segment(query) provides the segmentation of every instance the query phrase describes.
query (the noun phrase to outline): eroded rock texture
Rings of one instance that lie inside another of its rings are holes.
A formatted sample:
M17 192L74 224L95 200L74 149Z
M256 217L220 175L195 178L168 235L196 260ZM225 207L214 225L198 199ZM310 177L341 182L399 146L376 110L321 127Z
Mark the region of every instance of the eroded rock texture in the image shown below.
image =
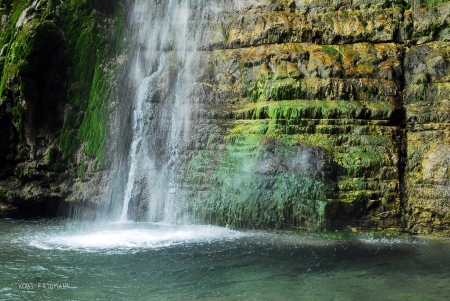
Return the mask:
M1 0L0 5L0 75L0 217L51 217L62 211L67 212L68 207L63 200L80 198L88 191L98 191L99 175L103 168L101 164L106 135L106 120L108 116L108 107L116 98L109 96L114 88L114 69L118 66L115 48L120 48L120 30L112 31L122 25L113 23L113 15L120 16L120 3L114 6L112 1L72 1L58 2L43 0L34 1L20 0Z
M406 110L407 126L407 168L406 187L408 194L408 205L406 209L409 214L408 219L410 230L415 233L431 233L448 236L450 219L450 168L450 109L449 105L450 89L449 78L450 72L450 42L429 42L409 49L405 56L405 88L404 103Z
M201 56L206 58L203 81L199 85L199 102L195 119L197 136L191 147L184 170L184 185L188 201L185 209L204 221L254 228L278 227L314 229L342 229L346 228L410 230L414 233L432 233L448 235L448 201L449 197L447 80L448 76L448 4L420 9L415 16L399 2L369 1L250 1L210 11Z
M191 22L203 22L202 39L191 67L198 78L191 96L191 127L188 142L180 151L182 165L177 178L182 192L180 214L186 213L197 221L246 228L327 229L390 229L449 236L450 146L449 133L450 5L446 3L411 10L406 1L362 0L297 0L221 1L207 1L202 16L192 16ZM121 24L97 7L88 15L72 0L78 14L66 14L64 24L72 24L58 34L44 19L40 25L29 22L26 12L17 31L27 33L28 28L47 27L57 50L53 58L56 62L60 53L94 68L78 68L73 59L66 87L56 80L50 99L64 92L68 99L64 110L46 103L39 108L57 112L52 122L35 122L34 110L26 105L28 86L20 87L28 75L7 67L13 60L15 43L1 49L4 76L1 108L2 140L1 210L7 211L18 201L30 201L25 193L48 190L42 195L81 201L100 202L101 196L92 198L92 191L104 186L107 163L103 162L106 120L120 119L125 125L131 109L124 96L107 98L99 96L117 92L117 85L102 85L102 76L114 77L118 63L110 65L84 51L94 41L97 55L104 53L107 45L121 43L122 35L110 35L108 43L98 39L102 28L119 28ZM70 179L32 188L38 181L34 172L50 169L48 175L40 179L55 178L58 173ZM156 88L150 101L158 103L165 93L170 93L170 82L163 82ZM134 216L146 216L144 204L136 204ZM109 145L116 149L126 149L125 142L113 141ZM19 22L18 17L9 12L1 20ZM80 32L75 30L82 20L89 20ZM59 48L58 41L68 44L68 53ZM20 172L15 188L11 183L15 172ZM169 63L162 72L170 75L172 71ZM55 62L51 74L63 66ZM54 165L66 156L65 166ZM55 9L53 24L60 25ZM46 80L35 93L44 92ZM170 40L166 50L170 59ZM16 11L25 11L25 4Z

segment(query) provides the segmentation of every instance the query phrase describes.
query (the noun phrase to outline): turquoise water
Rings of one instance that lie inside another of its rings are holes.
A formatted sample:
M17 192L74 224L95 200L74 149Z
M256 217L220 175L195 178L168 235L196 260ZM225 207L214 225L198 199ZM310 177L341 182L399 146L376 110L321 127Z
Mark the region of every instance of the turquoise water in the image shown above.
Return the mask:
M0 252L1 256L0 277L0 300L261 300L450 300L450 241L412 237L394 237L374 238L368 235L316 234L302 235L255 232L240 232L222 228L206 226L183 226L143 223L93 225L72 222L0 220Z

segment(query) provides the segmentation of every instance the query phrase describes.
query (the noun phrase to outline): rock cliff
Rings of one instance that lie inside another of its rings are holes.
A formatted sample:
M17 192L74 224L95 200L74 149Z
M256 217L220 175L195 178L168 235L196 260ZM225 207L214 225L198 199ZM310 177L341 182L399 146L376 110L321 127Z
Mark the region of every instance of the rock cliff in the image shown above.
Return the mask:
M406 1L372 0L296 0L216 1L204 3L202 42L194 66L199 77L192 96L191 139L181 152L183 163L179 171L179 180L183 195L182 211L202 222L248 228L329 229L388 229L446 236L450 236L450 142L449 138L450 4L430 1L412 9ZM127 147L106 138L113 120L126 125L130 110L129 103L118 87L126 61L127 42L123 18L126 10L119 2L97 1L70 1L57 6L50 1L3 1L1 63L3 67L0 105L1 139L0 202L2 215L34 216L53 211L62 200L88 202L94 209L101 200L101 190L108 176L110 153ZM166 87L162 82L156 94L162 97Z
M63 201L80 195L90 182L85 178L97 179L103 168L101 164L106 135L107 110L115 98L109 96L114 89L114 72L120 65L117 49L122 49L124 31L122 21L123 5L118 1L69 1L63 4L52 1L2 0L0 6L1 23L0 32L1 49L0 54L0 68L2 73L0 89L0 142L0 216L25 217L52 216L61 213L66 214L70 207Z
M211 10L201 56L205 58L204 78L198 98L208 100L198 107L196 143L191 148L184 170L184 187L188 193L186 210L202 221L252 228L281 227L307 229L392 229L448 236L448 218L449 198L447 89L449 5L445 3L429 7L424 3L412 11L407 3L399 1L247 1L219 13Z

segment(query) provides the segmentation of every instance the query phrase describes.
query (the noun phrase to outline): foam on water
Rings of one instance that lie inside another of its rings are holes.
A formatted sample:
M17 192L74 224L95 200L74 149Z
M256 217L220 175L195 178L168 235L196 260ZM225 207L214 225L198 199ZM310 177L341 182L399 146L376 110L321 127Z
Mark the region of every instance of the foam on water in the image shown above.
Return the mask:
M190 243L207 243L220 240L230 240L240 238L247 234L240 232L231 230L224 228L209 226L164 226L160 227L147 229L143 228L129 229L102 230L91 232L61 233L57 234L39 235L29 238L29 245L37 248L51 250L55 249L64 250L82 250L86 251L111 250L148 249L167 247L174 245Z
M397 237L382 237L378 238L370 237L362 237L357 240L365 244L372 245L382 245L386 246L399 245L426 245L427 241L420 239L407 239L404 237L401 238Z
M417 237L398 237L378 238L376 234L352 233L320 233L264 232L254 231L241 233L224 228L201 226L183 226L146 223L106 223L102 224L60 220L18 221L0 219L0 300L166 300L318 300L450 300L450 256L450 241ZM39 283L69 284L70 289L54 290L38 289ZM34 284L34 290L20 289L18 284Z

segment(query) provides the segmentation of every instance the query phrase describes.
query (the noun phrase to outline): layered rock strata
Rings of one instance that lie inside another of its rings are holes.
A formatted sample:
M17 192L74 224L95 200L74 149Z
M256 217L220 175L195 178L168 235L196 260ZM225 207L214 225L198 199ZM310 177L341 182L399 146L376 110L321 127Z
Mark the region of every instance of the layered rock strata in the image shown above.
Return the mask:
M409 227L413 233L433 234L449 236L450 210L449 202L450 198L450 131L450 86L449 82L450 68L450 42L430 42L410 48L405 57L405 83L404 104L406 109L407 127L407 167L406 186L408 203L407 204L408 220Z
M448 105L449 93L450 5L446 3L435 6L411 9L404 1L333 0L217 1L206 2L203 16L196 16L204 25L202 42L197 47L196 61L191 66L199 76L191 97L191 128L189 141L180 152L182 164L177 178L182 192L180 216L193 216L196 221L243 228L334 229L389 229L448 236L450 218L449 205L450 191L449 112ZM104 186L108 174L104 157L114 156L114 150L125 148L126 141L111 141L109 155L104 155L106 119L125 126L131 110L115 85L103 85L101 77L117 78L113 67L104 65L104 59L93 61L94 69L71 76L56 94L67 92L67 102L52 125L27 126L36 120L15 108L25 100L19 85L25 76L7 77L1 108L3 166L1 184L2 210L7 213L19 202L33 202L37 200L26 196L28 184L47 188L38 200L48 200L53 193L57 198L91 203L94 210L102 198L93 191ZM106 17L102 23L96 14L90 16L94 23L79 35L68 27L58 36L76 52L55 52L83 61L89 58L82 52L84 42L101 28L116 28L120 24ZM70 179L52 180L44 187L33 174L40 168L30 166L34 149L40 165L48 169L64 159L64 164L41 179L54 178L59 173ZM171 85L161 81L150 101L158 104ZM14 57L6 45L1 52L3 58ZM34 24L24 17L18 31ZM116 91L118 97L103 98L98 95L110 95ZM1 20L12 20L15 14L11 13ZM76 72L78 62L68 60ZM112 34L108 43L119 43ZM43 136L31 135L42 128ZM99 42L97 53L107 45ZM170 65L162 72L171 75ZM135 209L146 208L145 204L137 204ZM169 40L166 52L172 53ZM74 24L86 16L81 14ZM12 62L4 59L4 67ZM55 62L55 68L64 68Z
M270 227L312 229L391 229L447 235L448 217L447 125L445 101L449 94L444 90L448 65L447 48L448 4L422 9L415 16L400 3L333 2L325 4L301 1L276 2L241 3L240 14L231 10L211 13L202 56L207 57L199 100L207 102L197 108L197 135L184 168L184 184L188 201L185 210L196 215L199 220L242 227L265 228Z

